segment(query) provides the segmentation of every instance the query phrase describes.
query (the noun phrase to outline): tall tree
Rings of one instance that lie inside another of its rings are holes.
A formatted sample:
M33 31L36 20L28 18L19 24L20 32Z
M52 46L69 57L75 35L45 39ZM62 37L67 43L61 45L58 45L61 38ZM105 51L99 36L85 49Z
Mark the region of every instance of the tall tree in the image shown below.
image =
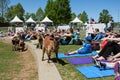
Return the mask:
M71 10L69 2L70 4L70 0L48 0L45 10L45 15L46 15L51 19L52 19L55 25L58 25L62 23L67 24L70 22L71 18Z
M10 0L0 0L0 13L3 19L5 14L5 13L8 7L8 5L10 2Z
M37 21L41 21L43 19L43 15L44 13L42 9L40 8L39 7L36 13L36 17Z
M47 3L45 10L44 18L46 16L47 16L52 20L56 19L55 18L55 14L56 12L54 8L56 7L55 4L56 3L52 0L48 0ZM54 21L53 20L53 22L54 22Z
M26 12L24 15L24 19L26 22L27 18L28 20L31 15L30 13Z
M34 20L36 21L37 20L36 17L35 13L31 13L30 15L33 19Z
M78 15L78 18L82 21L84 22L82 23L88 22L88 16L86 12L84 11Z
M17 5L11 6L8 10L6 14L6 16L9 22L12 18L15 18L13 17L17 15L20 19L24 20L23 15L24 17L24 12L25 12L21 4L19 2Z
M24 20L23 15L24 17L24 13L25 11L20 3L18 3L15 8L15 14L19 16L18 17L23 20ZM18 14L18 12L19 12L19 13Z
M71 19L73 20L76 16L76 14L75 13L71 13Z
M56 15L57 13L56 17L57 17L59 21L58 24L63 23L68 24L71 20L71 11L70 4L70 0L56 0L57 8L57 10Z
M104 9L103 8L102 12L100 12L99 16L99 20L101 20L102 19L106 25L107 25L107 24L109 21L111 17L111 15L110 15L108 10Z

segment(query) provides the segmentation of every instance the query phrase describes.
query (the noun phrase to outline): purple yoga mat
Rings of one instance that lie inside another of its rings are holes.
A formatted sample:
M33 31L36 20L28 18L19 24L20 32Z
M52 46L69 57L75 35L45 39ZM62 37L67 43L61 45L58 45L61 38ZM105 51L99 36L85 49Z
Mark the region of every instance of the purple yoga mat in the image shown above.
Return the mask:
M88 64L92 63L92 57L86 57L82 58L80 57L78 58L67 58L67 59L70 63L74 65L83 64Z

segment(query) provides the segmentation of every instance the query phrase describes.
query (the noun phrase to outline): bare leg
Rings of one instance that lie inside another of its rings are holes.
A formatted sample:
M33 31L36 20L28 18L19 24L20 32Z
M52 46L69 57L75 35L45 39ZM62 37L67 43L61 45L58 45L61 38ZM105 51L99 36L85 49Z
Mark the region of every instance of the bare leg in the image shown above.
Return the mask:
M97 60L105 60L105 58L101 56L102 57L97 58Z
M76 51L73 51L67 54L76 54L77 53L77 49Z

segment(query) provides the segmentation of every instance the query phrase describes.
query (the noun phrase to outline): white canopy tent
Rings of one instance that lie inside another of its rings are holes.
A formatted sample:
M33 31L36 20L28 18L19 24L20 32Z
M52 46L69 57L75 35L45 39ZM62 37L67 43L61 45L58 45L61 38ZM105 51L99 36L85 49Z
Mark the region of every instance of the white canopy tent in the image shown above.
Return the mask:
M47 16L40 22L52 22L50 23L54 22L47 17Z
M10 22L10 23L17 22L24 22L17 17L19 16L15 16Z
M27 23L31 23L29 22L33 23L37 23L30 17L26 22Z
M82 23L82 21L78 19L78 17L75 18L75 19L70 22L73 23L80 23L78 22Z
M84 25L87 25L89 23L85 22Z

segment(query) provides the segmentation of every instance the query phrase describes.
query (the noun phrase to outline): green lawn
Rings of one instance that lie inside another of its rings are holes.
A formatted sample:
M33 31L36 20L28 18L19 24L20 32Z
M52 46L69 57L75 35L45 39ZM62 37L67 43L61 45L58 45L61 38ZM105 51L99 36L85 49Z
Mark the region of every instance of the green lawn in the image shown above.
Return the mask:
M16 53L11 50L11 46L8 44L7 44L0 42L0 80L13 80L13 79L19 72L22 67L23 66L19 64L21 63L17 62L20 60L19 54Z
M0 27L0 30L4 32L7 32L8 31L8 27Z
M76 66L75 66L71 64L65 59L60 59L60 64L55 63L57 68L59 71L61 75L63 80L114 80L114 76L109 77L97 78L93 79L89 79L85 78L82 74L75 69ZM78 49L80 46L76 45L61 45L59 51L60 52L69 52L69 51ZM80 66L89 66L87 65L77 65ZM94 65L92 64L91 64L89 65Z

